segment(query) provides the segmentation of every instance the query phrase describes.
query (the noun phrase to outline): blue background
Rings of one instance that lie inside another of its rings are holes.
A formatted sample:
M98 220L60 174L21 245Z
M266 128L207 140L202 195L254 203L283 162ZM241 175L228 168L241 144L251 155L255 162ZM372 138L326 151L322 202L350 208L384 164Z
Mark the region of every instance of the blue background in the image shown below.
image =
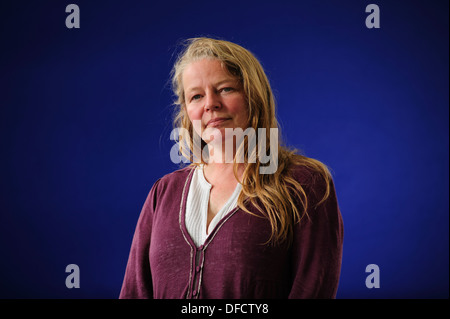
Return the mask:
M251 50L260 59L271 81L278 103L278 114L287 143L332 167L339 202L345 225L344 253L338 298L449 298L449 138L449 28L448 1L261 1L13 1L0 2L0 143L1 147L0 168L0 298L118 298L136 221L148 191L157 178L177 168L169 158L173 98L168 82L178 40L196 36L216 36L235 42ZM367 29L365 7L371 3L379 4L381 14L381 29ZM66 289L65 266L76 263L81 271L80 289ZM67 29L65 6L78 3L81 13L81 29ZM365 267L373 263L381 267L380 289L367 289Z

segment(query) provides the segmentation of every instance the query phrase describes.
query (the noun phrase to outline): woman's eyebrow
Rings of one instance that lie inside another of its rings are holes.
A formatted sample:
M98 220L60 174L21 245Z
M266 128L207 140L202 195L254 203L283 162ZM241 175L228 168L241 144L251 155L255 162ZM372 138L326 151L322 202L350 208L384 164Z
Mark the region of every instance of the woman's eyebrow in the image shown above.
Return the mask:
M219 86L225 83L232 83L237 82L233 79L225 79L220 81L216 83L215 82L215 86Z
M234 79L229 78L231 79L227 79L221 80L219 81L214 84L215 87L219 86L225 83L233 83L233 84L237 81ZM195 86L197 87L188 88L186 91L186 93L190 93L190 92L202 89L203 88L199 87Z

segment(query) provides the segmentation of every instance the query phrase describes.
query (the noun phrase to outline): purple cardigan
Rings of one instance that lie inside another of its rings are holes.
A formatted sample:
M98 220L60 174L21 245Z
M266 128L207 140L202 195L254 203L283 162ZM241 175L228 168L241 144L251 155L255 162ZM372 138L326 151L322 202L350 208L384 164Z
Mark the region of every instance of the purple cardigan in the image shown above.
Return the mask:
M267 219L251 215L238 208L231 211L216 226L202 246L196 247L186 228L185 221L186 200L193 171L192 167L186 167L164 176L154 184L146 200L137 223L122 287L119 298L161 298L165 299L198 298L220 299L235 298L335 298L340 274L343 240L343 224L337 201L333 183L329 198L315 210L311 208L308 212L310 219L304 218L301 223L294 226L294 241L290 247L265 245L271 233L271 228ZM298 168L293 176L305 187L310 207L323 195L324 185L315 175L305 168ZM261 215L253 205L247 204L248 209L258 215Z

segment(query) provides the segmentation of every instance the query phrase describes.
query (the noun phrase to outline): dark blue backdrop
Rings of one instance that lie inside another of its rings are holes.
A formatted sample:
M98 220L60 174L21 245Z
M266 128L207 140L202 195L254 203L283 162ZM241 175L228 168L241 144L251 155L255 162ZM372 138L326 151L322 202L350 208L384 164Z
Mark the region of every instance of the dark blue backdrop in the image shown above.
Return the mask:
M33 1L1 1L0 37L0 128L1 132L0 193L0 298L117 298L120 289L135 225L143 202L154 180L178 167L169 158L172 108L172 95L167 84L176 43L181 39L204 35L216 36L239 43L255 53L267 71L277 97L279 117L287 142L329 165L333 170L338 197L345 225L345 244L338 298L448 298L449 270L448 206L449 176L449 66L448 1L261 1ZM71 3L79 4L81 14L81 29L67 29L65 7ZM365 8L370 2L380 5L381 29L367 29ZM365 266L373 263L381 267L380 288L367 289L365 285ZM65 267L72 263L78 264L81 272L80 289L67 289Z

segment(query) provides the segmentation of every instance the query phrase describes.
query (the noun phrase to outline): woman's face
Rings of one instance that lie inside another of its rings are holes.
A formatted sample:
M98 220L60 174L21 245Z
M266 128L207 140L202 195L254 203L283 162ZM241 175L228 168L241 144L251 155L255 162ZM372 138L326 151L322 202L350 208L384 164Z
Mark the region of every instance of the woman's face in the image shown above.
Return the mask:
M186 67L182 75L182 79L185 95L185 105L188 116L194 127L196 133L200 135L205 142L208 143L216 138L217 134L211 133L212 130L206 130L213 127L219 130L223 141L225 137L225 128L240 128L244 130L249 126L247 122L248 112L246 98L241 85L237 79L233 76L224 68L219 60L209 59L202 59L191 63Z

